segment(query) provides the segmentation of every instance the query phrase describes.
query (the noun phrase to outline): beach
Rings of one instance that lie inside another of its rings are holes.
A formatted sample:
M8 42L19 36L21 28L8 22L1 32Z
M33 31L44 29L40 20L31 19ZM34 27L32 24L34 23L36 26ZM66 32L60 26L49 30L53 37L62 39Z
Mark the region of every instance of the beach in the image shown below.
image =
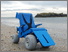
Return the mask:
M49 48L43 48L40 43L38 43L36 49L32 51L67 51L67 21L66 22L67 18L64 21L61 21L60 19L59 20L57 19L53 21L53 20L51 21L51 19L48 19L47 21L45 20L45 22L44 22L44 19L41 19L37 21L37 19L35 21L37 25L38 23L42 23L42 25L41 26L39 26L39 29L40 27L46 28L49 34L49 33L53 40L54 40L54 42L57 43L54 46L50 46ZM28 50L24 47L24 38L20 38L20 40L18 44L14 44L12 43L12 38L11 37L13 35L18 33L16 33L16 26L19 26L19 24L14 23L14 22L10 23L10 21L7 23L7 22L4 22L5 20L7 21L6 19L4 20L2 19L2 21L1 21L1 49L2 51L30 51L30 50ZM11 26L11 24L13 24L13 26ZM41 20L43 20L41 21ZM48 21L48 20L50 20ZM18 22L16 21L16 22ZM15 25L17 25L15 26ZM6 23L6 24L5 24ZM13 23L14 23L14 24ZM9 24L10 24L10 25ZM14 25L15 24L15 25Z

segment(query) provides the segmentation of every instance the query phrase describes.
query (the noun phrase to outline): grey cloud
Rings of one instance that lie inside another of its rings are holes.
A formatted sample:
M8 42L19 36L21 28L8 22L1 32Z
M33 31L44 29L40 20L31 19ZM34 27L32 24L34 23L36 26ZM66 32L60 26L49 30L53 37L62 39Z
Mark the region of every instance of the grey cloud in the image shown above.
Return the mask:
M32 5L43 7L45 6L46 7L67 7L67 1L17 1L23 4ZM2 4L13 4L13 1L1 1ZM15 1L14 0L14 2L15 2Z
M12 4L12 2L10 1L1 1L1 4Z
M41 11L41 9L33 8L29 9L11 9L1 10L4 11L14 11L23 10L34 11Z
M58 10L58 8L56 7L51 7L54 9Z
M39 1L41 2L37 1L23 1L20 3L28 4L29 5L33 5L44 6L42 7L46 6L50 6L48 7L53 6L58 7L56 6L63 7L67 7L67 2L65 1Z
M28 4L28 5L39 5L39 6L66 6L67 5L67 1L17 1L21 3ZM12 4L13 3L13 1L1 1L2 4ZM16 2L14 1L14 2Z
M11 9L12 10L8 9L2 11L13 11L22 10L35 11L41 11L41 12L45 9L49 8L53 8L53 9L57 10L62 7L67 8L67 1L39 1L41 2L37 1L17 1L23 4L31 5L35 5L36 7L35 8L25 9L12 9L15 8L10 6L6 8L11 8L9 7L13 8ZM14 3L11 1L3 1L0 3L4 4L8 4L6 5L12 4ZM1 7L5 8L7 7L3 6ZM17 3L15 2L14 2L15 5ZM25 7L26 7L26 6L25 5ZM43 10L42 11L42 9L43 9Z

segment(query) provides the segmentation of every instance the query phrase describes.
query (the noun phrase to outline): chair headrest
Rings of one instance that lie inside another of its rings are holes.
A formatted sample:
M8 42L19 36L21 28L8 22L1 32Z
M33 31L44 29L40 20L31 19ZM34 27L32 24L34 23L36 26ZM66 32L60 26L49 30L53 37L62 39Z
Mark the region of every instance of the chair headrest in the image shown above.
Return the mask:
M21 19L19 18L23 15L25 17L29 17L33 14L29 13L16 13L16 18Z

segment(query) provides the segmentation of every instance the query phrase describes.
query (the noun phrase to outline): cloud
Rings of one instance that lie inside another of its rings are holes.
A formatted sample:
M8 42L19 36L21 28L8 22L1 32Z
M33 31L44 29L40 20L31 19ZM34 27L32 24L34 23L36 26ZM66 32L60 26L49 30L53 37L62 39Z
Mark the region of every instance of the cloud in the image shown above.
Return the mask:
M45 6L50 6L48 7L52 6L56 6L57 8L57 6L61 7L59 6L64 7L68 6L67 5L67 1L27 1L25 2L20 2L22 3L32 5Z
M11 4L13 3L9 1L1 1L1 4L8 4L6 5Z
M17 8L20 9L18 8L22 9L35 8L39 8L40 6L40 8L53 7L67 7L67 2L65 1L2 1L1 3L3 8ZM7 6L8 7L6 7L6 6Z
M5 4L2 2L4 4L1 4L2 8L1 6L1 10L7 10L20 9L29 9L37 7L33 5L23 4L20 2L16 2L18 1L12 3L11 1L12 4Z
M59 13L64 12L62 13L67 13L67 1L1 1L1 13L6 14L4 13L8 13L5 15L11 14L9 13L13 14L14 11L14 13L17 12L29 12L35 14L43 12L55 12ZM4 16L3 14L2 16Z

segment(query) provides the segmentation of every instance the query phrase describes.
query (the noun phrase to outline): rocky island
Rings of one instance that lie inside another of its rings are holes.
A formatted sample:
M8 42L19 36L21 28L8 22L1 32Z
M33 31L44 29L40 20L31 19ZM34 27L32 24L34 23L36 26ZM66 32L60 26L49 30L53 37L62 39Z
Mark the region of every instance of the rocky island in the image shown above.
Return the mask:
M34 17L38 17L36 18L41 17L67 17L67 14L59 13L39 13Z

